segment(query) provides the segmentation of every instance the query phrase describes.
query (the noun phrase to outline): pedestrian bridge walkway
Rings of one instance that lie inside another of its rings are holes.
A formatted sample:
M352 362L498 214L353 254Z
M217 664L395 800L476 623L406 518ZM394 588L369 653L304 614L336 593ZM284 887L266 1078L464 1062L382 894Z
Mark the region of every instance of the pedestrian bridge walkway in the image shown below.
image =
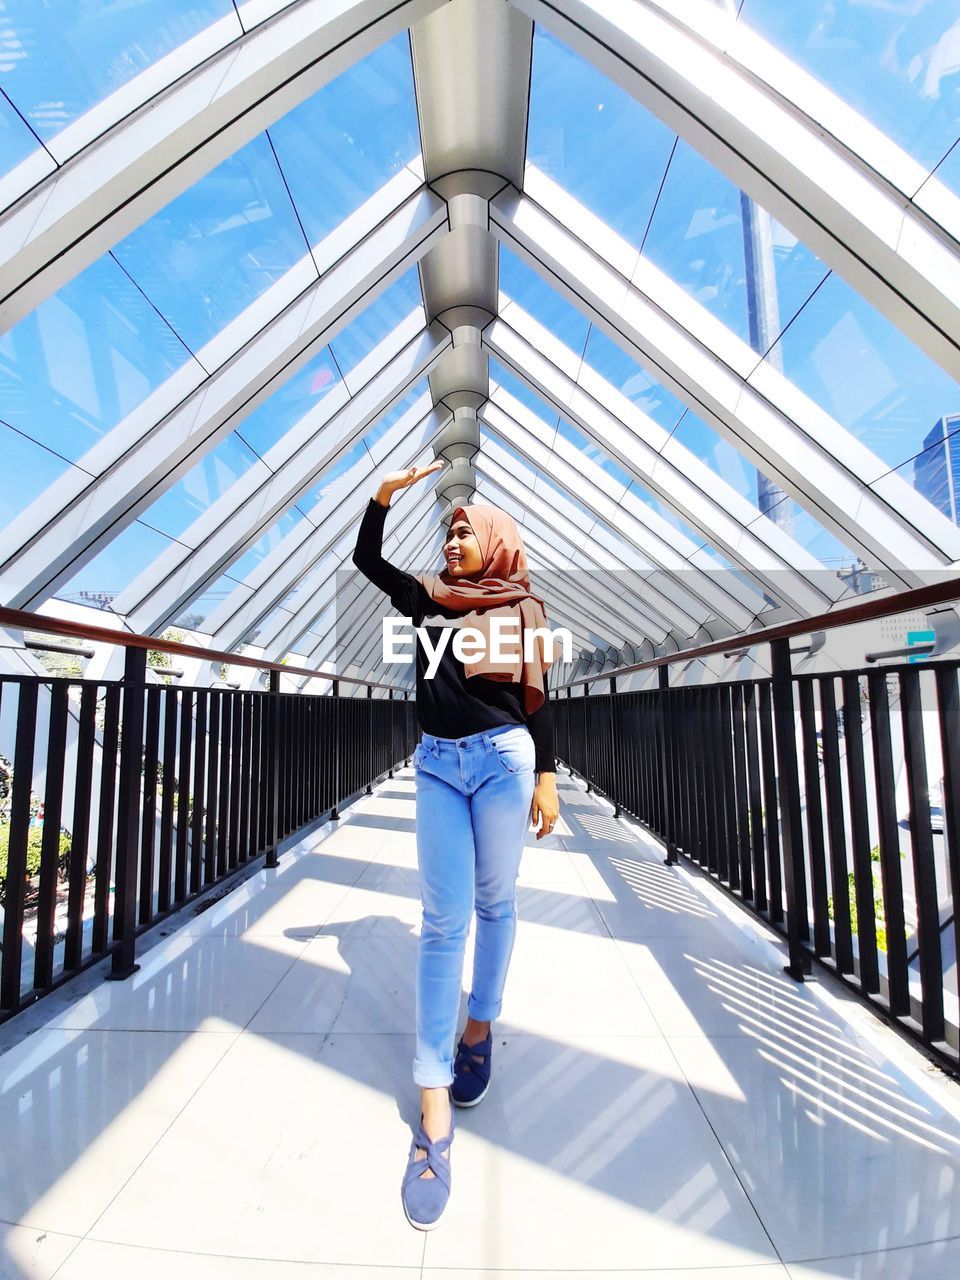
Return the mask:
M412 770L400 770L268 869L186 907L138 943L141 970L124 983L102 981L109 960L88 970L0 1029L3 1277L239 1278L390 1277L640 1274L648 1280L808 1280L823 1276L878 1280L936 1280L960 1274L960 1089L826 973L799 985L782 972L787 946L688 865L666 867L656 842L565 773L558 775L563 809L557 834L537 844L531 828L518 882L519 929L495 1044L493 1084L481 1106L457 1113L451 1200L436 1231L417 1232L405 1221L399 1189L420 1100L412 1076L415 960L419 918ZM471 932L465 963L462 1028L473 947Z

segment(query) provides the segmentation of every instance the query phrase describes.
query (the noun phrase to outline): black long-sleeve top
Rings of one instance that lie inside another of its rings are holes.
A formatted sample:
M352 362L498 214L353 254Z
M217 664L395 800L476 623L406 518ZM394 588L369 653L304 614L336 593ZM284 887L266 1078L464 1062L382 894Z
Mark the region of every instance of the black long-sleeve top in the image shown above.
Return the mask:
M467 677L462 661L455 656L451 636L442 652L434 675L427 679L428 656L423 646L415 643L417 715L421 730L439 737L454 738L507 724L526 724L536 745L535 768L536 772L555 772L554 730L549 693L538 710L528 714L523 707L522 683L491 680L482 676ZM352 563L388 597L401 615L412 619L414 627L423 626L433 646L437 646L443 625L430 625L429 618L454 619L462 615L435 602L418 580L382 557L383 526L388 508L371 498L361 521Z

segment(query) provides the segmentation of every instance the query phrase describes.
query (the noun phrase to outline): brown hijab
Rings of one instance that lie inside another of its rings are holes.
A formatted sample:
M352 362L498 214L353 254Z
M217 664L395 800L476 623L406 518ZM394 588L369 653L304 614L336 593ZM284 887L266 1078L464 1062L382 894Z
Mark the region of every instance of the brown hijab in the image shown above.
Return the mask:
M513 517L493 506L473 504L454 508L451 524L462 514L472 528L484 557L481 571L470 578L454 578L446 569L439 574L414 575L437 604L463 613L459 628L474 627L483 635L484 654L464 661L466 675L522 684L525 713L535 712L546 699L545 671L553 659L546 656L544 638L538 635L529 661L524 660L526 629L548 627L543 600L531 593L524 545ZM498 616L515 620L503 628L501 642L506 660L494 661L491 657L491 619Z

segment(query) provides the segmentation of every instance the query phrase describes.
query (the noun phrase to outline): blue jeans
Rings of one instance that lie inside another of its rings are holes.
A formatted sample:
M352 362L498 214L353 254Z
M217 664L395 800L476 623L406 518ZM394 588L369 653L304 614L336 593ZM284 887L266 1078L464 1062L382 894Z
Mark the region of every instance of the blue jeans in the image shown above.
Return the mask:
M501 1012L502 995L516 932L516 882L536 784L534 742L526 725L506 725L452 739L422 733L413 758L416 782L416 833L423 913L416 968L416 1054L413 1066L414 1082L427 1088L451 1084L466 940L474 908L477 916L472 988L467 1001L467 1014L480 1021L494 1020Z

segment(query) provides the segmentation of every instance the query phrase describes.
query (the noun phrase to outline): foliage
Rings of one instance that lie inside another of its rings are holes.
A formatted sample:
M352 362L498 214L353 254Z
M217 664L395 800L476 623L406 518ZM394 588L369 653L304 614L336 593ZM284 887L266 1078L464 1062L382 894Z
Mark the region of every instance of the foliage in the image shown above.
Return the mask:
M28 831L26 866L27 877L38 875L40 868L43 833L43 824L39 822L31 826ZM5 900L7 871L8 865L10 824L5 822L0 824L0 905ZM71 847L71 835L61 830L59 840L58 869L58 877L64 875Z
M874 892L874 924L878 951L887 952L887 937L881 878L876 872L872 872L872 877ZM855 892L855 875L851 872L847 876L851 929L858 938L860 933ZM871 862L879 863L880 859L879 845L875 845L870 851ZM828 917L834 919L834 900L831 895L828 899ZM905 851L899 850L901 859L906 857Z

